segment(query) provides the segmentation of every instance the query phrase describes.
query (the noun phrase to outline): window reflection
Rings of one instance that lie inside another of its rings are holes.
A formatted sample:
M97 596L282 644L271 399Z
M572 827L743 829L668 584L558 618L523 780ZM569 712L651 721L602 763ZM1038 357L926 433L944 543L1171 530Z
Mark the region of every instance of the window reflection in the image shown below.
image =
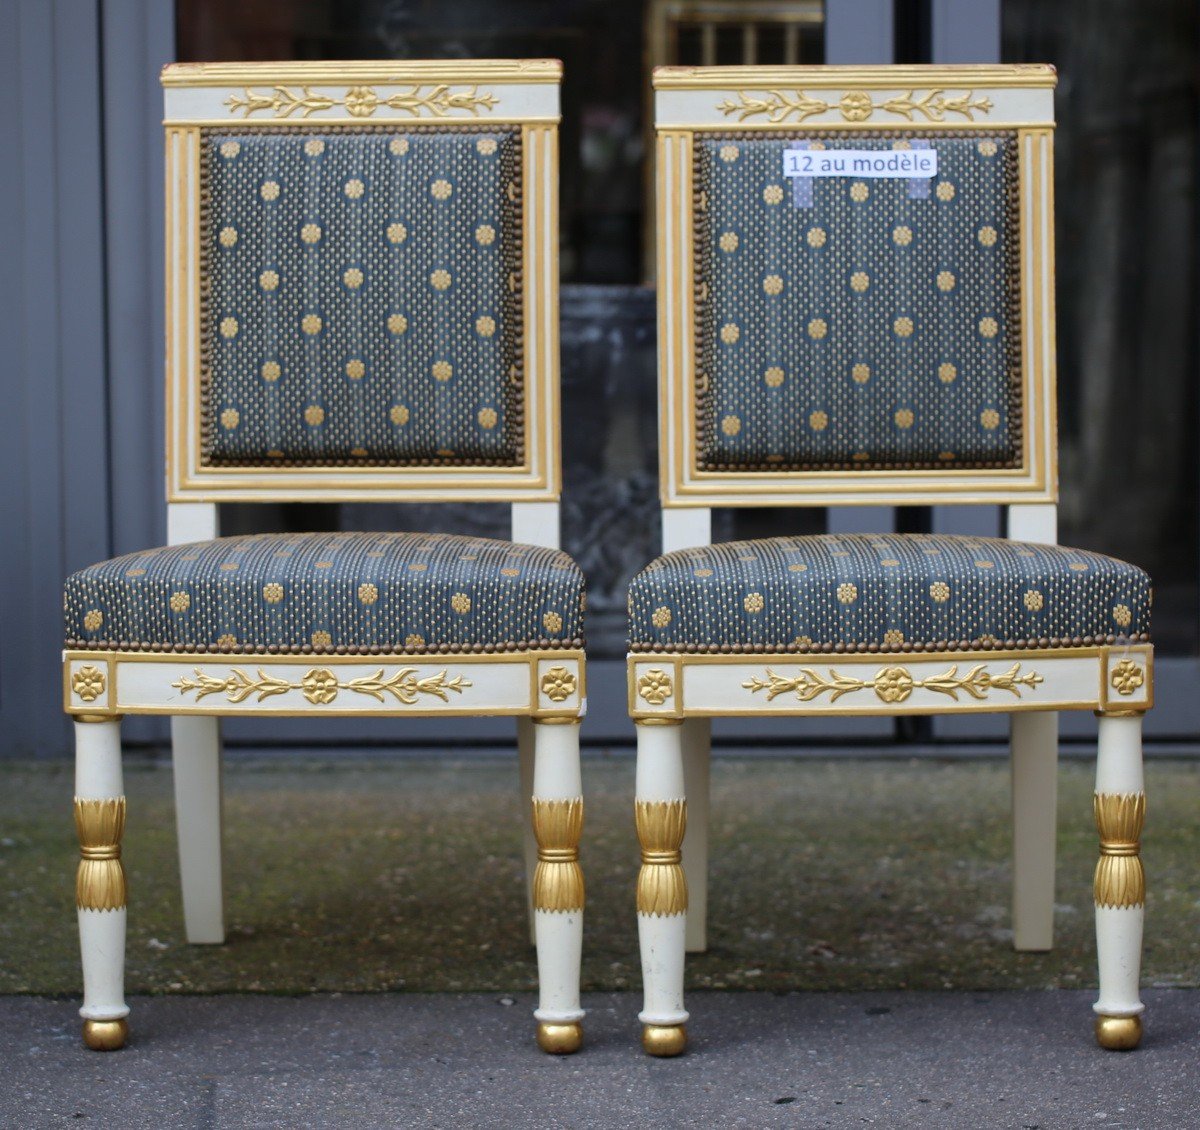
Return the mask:
M1194 0L1007 0L1002 11L1005 61L1053 62L1058 68L1056 158L1061 541L1125 558L1146 567L1155 580L1154 638L1161 653L1190 655L1197 650L1198 508L1196 302L1198 16Z

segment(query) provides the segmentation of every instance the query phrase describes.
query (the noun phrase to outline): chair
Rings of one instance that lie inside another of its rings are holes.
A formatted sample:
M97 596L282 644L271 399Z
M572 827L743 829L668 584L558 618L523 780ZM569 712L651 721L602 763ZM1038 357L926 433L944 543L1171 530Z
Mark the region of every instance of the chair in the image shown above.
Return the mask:
M1132 564L1057 546L1052 215L1053 69L1041 66L666 68L656 71L661 478L664 552L631 582L628 695L638 734L636 817L642 855L637 901L645 992L643 1044L651 1055L684 1051L683 952L704 947L709 720L715 716L838 716L1007 712L1011 718L1014 836L1014 938L1019 950L1048 949L1052 940L1057 711L1087 709L1100 715L1095 812L1101 847L1095 889L1100 985L1095 1034L1105 1048L1132 1048L1141 1036L1138 984L1144 880L1137 847L1144 815L1140 717L1152 705L1149 578ZM990 504L1007 505L1007 539L935 535L795 536L710 545L712 506L866 505Z
M557 61L390 62L172 65L164 69L167 203L167 489L170 545L93 565L66 580L65 707L77 724L75 820L81 846L77 896L84 982L84 1039L90 1048L115 1049L127 1039L122 977L127 893L120 856L124 814L119 728L123 714L171 715L184 912L190 942L222 942L219 717L511 715L518 720L521 790L533 818L525 844L540 976L539 1043L547 1052L573 1052L580 1044L579 974L584 890L577 851L582 819L577 727L585 708L582 575L558 546L557 139L561 66ZM441 534L351 533L217 537L217 503L232 501L510 501L513 542Z

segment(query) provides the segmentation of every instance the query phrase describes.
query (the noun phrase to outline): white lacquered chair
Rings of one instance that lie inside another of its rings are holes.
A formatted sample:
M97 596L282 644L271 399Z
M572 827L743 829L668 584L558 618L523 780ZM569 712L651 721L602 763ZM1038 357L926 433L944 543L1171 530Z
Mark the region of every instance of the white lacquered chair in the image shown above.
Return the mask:
M579 977L584 889L577 856L582 814L577 728L585 707L581 573L558 547L557 150L561 65L554 61L387 62L172 65L164 70L167 182L167 490L170 545L84 568L66 581L65 707L77 724L76 822L81 846L77 898L84 978L84 1037L92 1049L120 1048L128 1033L122 983L127 891L120 856L124 820L119 720L126 714L171 715L184 911L188 940L223 942L219 718L223 717L512 715L518 722L521 791L532 816L525 845L540 976L539 1043L548 1052L573 1052L581 1043ZM217 537L219 502L281 501L502 501L512 503L512 542L442 534L354 533Z
M636 819L643 856L637 898L645 993L643 1044L650 1054L675 1055L685 1048L684 953L705 948L709 726L712 716L831 716L1007 712L1011 719L1014 840L1013 929L1017 950L1050 949L1053 925L1057 711L1088 709L1100 715L1095 814L1101 845L1095 892L1100 981L1095 1034L1105 1048L1130 1048L1140 1040L1139 968L1143 910L1141 717L1152 704L1149 578L1134 565L1057 545L1052 163L1054 72L1046 66L975 67L664 68L656 72L661 476L664 554L633 579L630 598L629 704L638 732ZM711 507L997 504L1007 507L1007 539L917 535L784 537L711 545Z

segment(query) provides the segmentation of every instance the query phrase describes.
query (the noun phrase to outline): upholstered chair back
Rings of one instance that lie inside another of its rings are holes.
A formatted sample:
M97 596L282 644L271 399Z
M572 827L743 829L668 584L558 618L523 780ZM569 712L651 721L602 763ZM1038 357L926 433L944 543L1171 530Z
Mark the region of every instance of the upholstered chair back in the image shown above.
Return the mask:
M165 70L168 179L168 477L171 502L300 498L552 501L558 496L556 183L559 63L538 60L383 64L236 64L176 65Z
M201 139L201 270L208 289L202 324L202 458L214 466L276 461L293 467L338 464L445 466L463 463L517 466L522 460L521 130L459 124L412 129L397 125L331 128L207 129Z
M695 254L699 275L709 283L696 294L697 362L702 386L697 405L699 455L703 468L767 471L1013 466L1019 459L1021 417L1019 296L1015 132L876 132L867 138L844 131L781 130L764 133L721 131L698 138L694 153ZM918 148L936 153L938 173L933 178L887 179L852 172L898 164ZM845 168L848 176L787 177L785 167L820 162ZM871 156L838 157L846 149Z
M1052 71L1047 68L913 68L662 68L655 75L658 134L663 417L665 503L667 507L852 502L950 502L1049 503L1055 498L1051 212Z

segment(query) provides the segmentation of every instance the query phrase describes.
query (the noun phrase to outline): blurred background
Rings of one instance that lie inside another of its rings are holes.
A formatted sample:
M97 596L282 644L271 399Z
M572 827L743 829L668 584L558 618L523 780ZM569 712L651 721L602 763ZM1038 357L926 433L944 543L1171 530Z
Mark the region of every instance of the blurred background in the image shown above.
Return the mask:
M1197 147L1200 17L1192 0L628 0L71 0L8 0L0 6L0 88L7 111L0 123L0 314L4 419L0 474L0 757L63 757L71 750L60 706L61 579L79 566L165 541L162 418L162 183L160 66L169 61L553 56L565 62L561 156L564 544L588 573L589 710L585 743L629 742L624 693L625 589L634 572L658 553L654 292L652 275L650 70L658 64L1051 62L1058 67L1057 224L1061 541L1133 560L1154 576L1157 698L1147 735L1181 748L1200 739L1200 413L1197 402ZM721 744L908 746L917 753L1002 739L1003 718L722 721L715 730ZM499 506L233 505L222 510L222 530L445 529L507 537L506 509ZM732 510L715 514L716 539L801 532L922 531L1000 535L997 507ZM241 719L225 729L230 745L289 745L320 749L439 742L494 745L511 740L505 720L394 724L275 720L266 729ZM161 720L141 718L125 724L131 745L155 746L166 738ZM1065 735L1094 734L1092 716L1064 716Z

